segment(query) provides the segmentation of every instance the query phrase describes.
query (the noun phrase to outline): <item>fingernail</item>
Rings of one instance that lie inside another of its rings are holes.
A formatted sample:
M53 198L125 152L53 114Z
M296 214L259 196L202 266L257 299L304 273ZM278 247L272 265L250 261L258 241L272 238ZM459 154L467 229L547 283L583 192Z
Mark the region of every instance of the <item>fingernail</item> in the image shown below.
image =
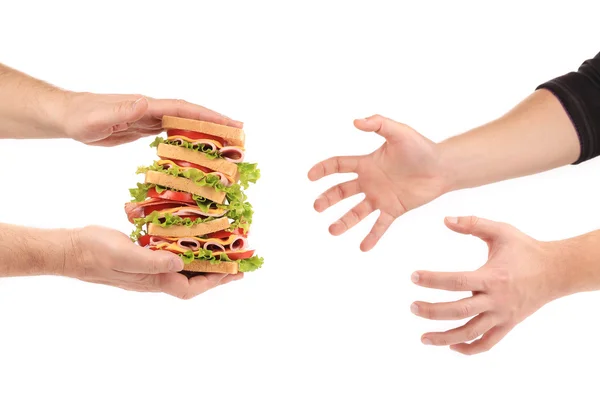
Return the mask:
M138 105L143 99L143 97L142 97L138 99L134 102L133 102L132 106L132 110L134 110L135 112L135 110Z
M420 277L418 273L416 272L414 272L411 276L411 278L412 282L416 283L418 282Z
M417 304L413 303L410 307L411 312L416 315L419 315L419 308Z
M431 340L427 338L423 338L422 341L423 344L426 345L432 345L432 341Z
M178 272L183 270L183 264L182 260L178 259L171 259L169 262L169 270L171 271Z
M446 219L449 223L454 224L458 223L458 218L456 217L447 217Z
M234 281L237 281L242 279L243 277L243 275L241 274L236 274L235 279L234 277Z

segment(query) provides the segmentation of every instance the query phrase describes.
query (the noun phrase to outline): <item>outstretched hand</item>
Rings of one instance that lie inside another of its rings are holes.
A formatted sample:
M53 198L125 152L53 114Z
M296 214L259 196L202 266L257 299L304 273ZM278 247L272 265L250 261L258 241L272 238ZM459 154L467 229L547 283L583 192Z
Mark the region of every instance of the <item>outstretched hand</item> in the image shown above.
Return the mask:
M207 108L181 100L155 99L138 95L103 94L83 93L68 93L65 105L64 129L67 136L87 144L101 146L113 146L134 141L144 136L159 134L162 130L162 117L166 115L201 120L239 128L243 127L243 123L231 119Z
M65 269L65 275L85 281L113 286L129 290L145 292L163 292L182 299L190 299L208 290L220 285L243 278L243 272L234 275L222 274L207 274L189 278L179 273L183 268L183 261L174 254L164 251L153 251L136 245L123 233L99 226L90 226L77 231L73 232L67 265Z
M418 301L411 305L411 311L421 317L434 320L458 320L472 318L460 327L444 332L432 332L424 334L420 340L425 344L439 346L450 346L451 349L467 355L475 354L489 350L507 335L514 327L547 303L562 296L561 287L563 279L551 244L537 241L509 225L474 217L446 218L445 224L455 232L474 235L487 243L489 250L488 260L484 266L473 272L440 272L418 271L412 274L412 281L420 286L443 290L472 292L471 296L453 302L441 303L430 303Z
M387 140L382 146L371 154L359 156L336 156L321 162L312 167L308 174L309 180L314 181L335 173L358 173L357 179L338 184L325 192L314 202L315 211L322 212L342 200L361 193L365 193L365 198L329 228L330 233L337 236L342 234L353 227L376 210L380 211L379 217L370 232L361 244L361 251L368 251L372 249L396 219L408 211L425 204L440 196L444 191L443 169L441 165L439 152L435 144L408 126L380 116L376 115L366 119L354 120L355 127L365 132L375 132Z

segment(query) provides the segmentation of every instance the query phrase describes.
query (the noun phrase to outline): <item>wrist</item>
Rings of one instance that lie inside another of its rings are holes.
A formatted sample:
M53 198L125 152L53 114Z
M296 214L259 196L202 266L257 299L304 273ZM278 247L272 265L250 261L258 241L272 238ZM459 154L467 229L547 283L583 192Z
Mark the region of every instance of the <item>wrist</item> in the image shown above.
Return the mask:
M440 169L440 178L442 195L444 194L461 189L459 182L460 181L457 169L457 161L455 155L455 151L451 139L437 143L435 146L438 154L438 161Z
M582 256L585 258L585 249L570 242L574 239L570 239L557 241L545 242L541 243L546 253L545 261L547 266L550 285L552 289L551 296L551 300L585 291L596 290L600 287L598 280L598 273L594 273L595 267L590 271L586 271L585 266L579 258Z

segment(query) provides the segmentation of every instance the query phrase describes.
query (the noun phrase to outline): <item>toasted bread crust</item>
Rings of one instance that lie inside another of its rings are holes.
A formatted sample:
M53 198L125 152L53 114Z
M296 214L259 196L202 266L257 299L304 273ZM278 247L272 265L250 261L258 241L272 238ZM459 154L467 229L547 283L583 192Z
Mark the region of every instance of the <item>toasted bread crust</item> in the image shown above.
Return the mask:
M184 271L201 272L219 273L232 274L238 274L238 262L220 262L212 265L209 261L204 261L196 260L184 266Z
M145 183L149 183L159 185L204 197L204 198L223 204L226 196L225 192L218 192L211 187L205 186L198 186L192 181L186 178L178 177L155 171L147 171L145 177Z
M202 236L211 233L220 231L229 228L230 224L227 217L222 217L211 221L194 225L190 227L181 225L179 226L162 227L151 223L148 224L148 234L153 236L174 237L187 237Z
M157 155L164 158L185 161L205 167L217 172L220 172L233 178L237 175L238 169L236 164L223 159L209 159L204 153L178 146L161 143L158 146L157 151Z
M223 138L227 143L228 145L244 147L245 143L245 134L243 130L236 128L204 121L168 116L163 116L162 121L162 129L178 129L192 131L206 134Z

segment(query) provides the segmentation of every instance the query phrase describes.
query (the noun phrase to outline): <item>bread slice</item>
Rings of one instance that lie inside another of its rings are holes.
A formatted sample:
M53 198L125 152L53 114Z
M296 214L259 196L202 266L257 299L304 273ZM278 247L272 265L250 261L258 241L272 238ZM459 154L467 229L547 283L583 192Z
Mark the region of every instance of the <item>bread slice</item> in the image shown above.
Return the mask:
M148 225L148 234L153 236L174 237L187 237L202 236L211 233L220 231L229 228L230 225L228 217L221 217L221 218L191 226L176 225L167 227L163 227L150 223Z
M237 175L238 168L236 164L223 159L210 159L202 152L193 150L178 146L161 143L158 145L157 152L158 156L166 159L186 161L195 164L208 168L214 171L223 173L233 178Z
M245 134L243 130L236 128L218 124L202 121L169 116L163 116L162 121L162 129L179 129L197 132L222 138L226 141L228 145L244 147L245 143Z
M150 183L170 188L197 195L221 204L223 204L226 196L225 192L217 192L214 188L207 186L199 186L189 179L180 177L178 177L155 171L147 171L145 177L145 183Z
M238 274L238 263L229 261L212 264L208 261L195 260L188 264L184 264L184 271L201 272L217 273L234 274Z

